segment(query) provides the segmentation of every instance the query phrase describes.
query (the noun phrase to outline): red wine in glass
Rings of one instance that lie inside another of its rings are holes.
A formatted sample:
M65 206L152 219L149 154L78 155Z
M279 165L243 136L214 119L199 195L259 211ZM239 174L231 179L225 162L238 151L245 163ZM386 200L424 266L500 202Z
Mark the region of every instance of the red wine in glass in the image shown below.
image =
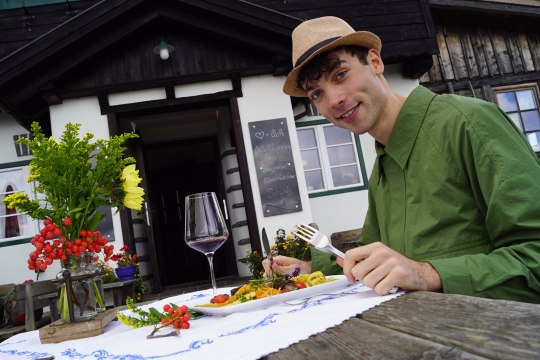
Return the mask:
M229 233L216 196L215 192L206 192L188 195L185 199L185 241L188 246L204 254L208 259L214 297L216 294L216 287L215 276L213 268L213 258L215 251L229 238Z
M221 236L215 237L208 237L207 239L203 238L199 240L191 241L188 244L190 247L201 252L205 254L210 253L214 253L227 239L227 237Z

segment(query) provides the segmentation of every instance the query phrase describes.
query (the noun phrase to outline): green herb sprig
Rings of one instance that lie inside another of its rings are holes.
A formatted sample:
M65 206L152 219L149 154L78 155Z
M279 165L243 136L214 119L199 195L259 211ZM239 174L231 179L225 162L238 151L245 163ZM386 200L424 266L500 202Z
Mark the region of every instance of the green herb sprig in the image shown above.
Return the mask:
M135 328L139 328L152 325L154 328L150 336L152 336L161 329L172 325L176 330L177 333L183 322L187 323L188 320L192 319L196 319L202 316L202 313L189 309L185 308L186 311L181 311L181 315L183 320L179 318L177 309L182 308L175 304L168 304L164 306L164 311L162 312L153 307L148 308L148 310L144 310L136 305L131 297L126 297L126 306L135 316L130 316L120 312L117 313L117 317L119 321L128 326ZM186 329L189 328L189 322L187 326L182 328ZM166 311L169 309L174 309L171 311ZM180 327L176 327L176 322ZM185 314L189 314L186 318Z

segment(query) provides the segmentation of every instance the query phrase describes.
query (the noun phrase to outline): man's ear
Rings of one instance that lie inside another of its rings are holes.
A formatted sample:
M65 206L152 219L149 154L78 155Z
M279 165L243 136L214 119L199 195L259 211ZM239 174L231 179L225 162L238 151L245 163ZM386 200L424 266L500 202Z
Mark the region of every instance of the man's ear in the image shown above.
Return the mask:
M368 64L372 69L375 75L382 75L384 72L384 64L381 57L380 53L375 49L370 49L368 52L367 56L367 60Z

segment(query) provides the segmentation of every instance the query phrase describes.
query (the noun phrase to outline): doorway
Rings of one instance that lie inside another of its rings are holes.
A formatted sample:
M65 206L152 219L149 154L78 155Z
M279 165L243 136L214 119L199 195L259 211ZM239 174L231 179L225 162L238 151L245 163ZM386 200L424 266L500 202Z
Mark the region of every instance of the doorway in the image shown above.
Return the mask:
M210 281L209 265L205 255L187 246L184 241L184 200L185 196L192 193L212 191L216 193L223 210L224 193L221 168L217 140L215 136L145 146L150 199L154 233L161 286L168 287ZM235 260L234 245L233 239L229 238L217 252L214 258L214 268L217 279L237 275ZM228 222L229 231L232 238L232 231Z

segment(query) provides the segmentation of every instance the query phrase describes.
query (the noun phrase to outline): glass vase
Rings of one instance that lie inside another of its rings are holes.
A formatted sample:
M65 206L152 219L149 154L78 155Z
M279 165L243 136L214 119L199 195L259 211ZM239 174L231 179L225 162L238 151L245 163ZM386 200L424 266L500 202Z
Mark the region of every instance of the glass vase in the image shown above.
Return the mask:
M100 277L100 272L94 264L94 253L86 253L77 258L73 257L63 264L64 268L61 273L65 270L69 270L71 278L71 285L69 288L66 280L60 287L58 303L58 307L61 319L66 322L70 322L69 304L71 301L73 308L73 313L75 322L91 319L97 315L98 308L104 308L104 303L102 293L99 288L99 284L96 282L96 278Z

